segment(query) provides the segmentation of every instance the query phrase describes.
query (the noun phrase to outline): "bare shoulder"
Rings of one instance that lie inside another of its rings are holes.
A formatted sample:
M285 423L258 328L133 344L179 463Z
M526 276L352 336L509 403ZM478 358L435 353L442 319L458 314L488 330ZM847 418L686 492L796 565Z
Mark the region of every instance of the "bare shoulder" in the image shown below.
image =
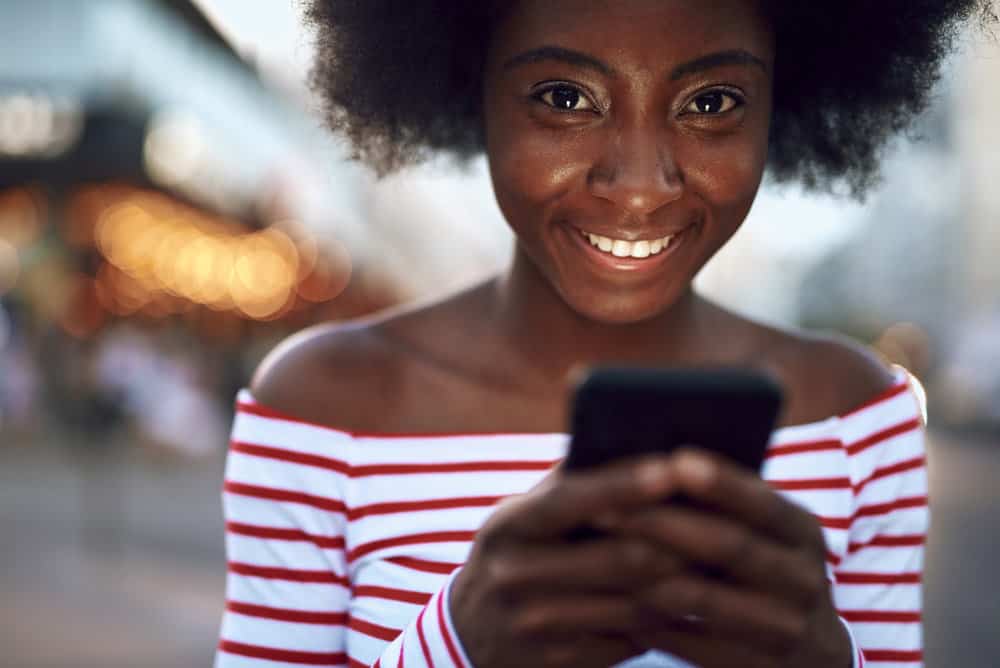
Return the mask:
M377 410L389 408L394 396L393 389L404 372L403 359L381 333L379 323L321 324L295 334L276 346L259 365L253 377L250 389L256 401L278 412L311 422L348 430L359 428L364 418Z
M456 357L477 357L468 353L469 341L457 337L481 317L475 312L478 296L489 289L481 287L425 303L404 306L362 321L317 326L294 335L276 347L258 367L250 387L255 400L274 410L307 421L350 431L372 432L434 430L446 424L449 398L468 395L464 386L457 392L460 364Z
M886 392L895 384L895 374L872 349L846 336L827 333L784 332L780 336L780 343L772 348L767 362L785 385L787 392L787 402L783 424L805 424L848 413Z

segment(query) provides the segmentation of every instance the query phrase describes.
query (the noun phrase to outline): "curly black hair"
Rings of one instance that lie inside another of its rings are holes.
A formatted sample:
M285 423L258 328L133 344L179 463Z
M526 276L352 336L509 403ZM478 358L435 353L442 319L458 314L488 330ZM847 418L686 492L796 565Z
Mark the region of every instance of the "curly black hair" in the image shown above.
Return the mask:
M771 178L780 183L799 179L808 189L832 191L837 184L846 184L851 194L860 198L878 178L879 157L891 137L907 129L928 104L942 65L963 25L978 18L984 27L998 21L990 0L808 0L762 0L775 29L777 48L774 107L768 163ZM306 19L316 30L317 54L311 78L313 87L320 93L328 126L347 135L358 158L382 174L425 160L433 152L445 151L463 160L482 152L481 83L490 30L499 16L498 2L443 0L307 0Z

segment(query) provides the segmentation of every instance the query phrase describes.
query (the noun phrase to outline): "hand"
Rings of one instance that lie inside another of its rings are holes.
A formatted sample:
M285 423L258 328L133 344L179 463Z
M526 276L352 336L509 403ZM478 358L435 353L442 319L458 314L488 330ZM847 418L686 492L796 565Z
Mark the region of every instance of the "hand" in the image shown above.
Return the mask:
M718 666L848 668L853 664L849 639L833 605L825 572L826 547L819 525L809 512L781 496L762 480L733 463L703 451L684 450L670 458L670 487L692 499L693 505L655 505L618 521L616 534L646 539L670 553L709 569L689 569L667 575L648 588L642 597L648 623L646 630L633 636L642 647L664 649L705 668Z
M669 491L667 457L659 455L582 473L554 472L531 492L505 501L479 531L469 559L453 584L449 603L456 630L474 666L481 668L516 666L609 666L644 652L630 636L639 625L643 607L637 594L651 582L679 571L681 564L644 538L608 535L581 541L570 540L571 531L590 525L593 518L610 513L630 513L663 499Z

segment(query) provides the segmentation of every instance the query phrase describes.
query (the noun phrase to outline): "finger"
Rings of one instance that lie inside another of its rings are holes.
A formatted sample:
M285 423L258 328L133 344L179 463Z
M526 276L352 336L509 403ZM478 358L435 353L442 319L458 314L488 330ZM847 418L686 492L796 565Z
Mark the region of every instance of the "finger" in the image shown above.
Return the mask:
M540 646L538 652L539 660L538 664L547 668L606 668L620 663L628 659L643 653L643 649L635 644L628 635L600 633L590 634L571 633L563 636L554 637ZM525 666L536 664L525 656L519 665Z
M509 592L525 591L533 594L568 591L615 592L630 591L681 571L685 564L674 555L641 538L606 537L593 540L557 546L543 545L531 545L518 548L516 555L497 557L491 572L499 585Z
M807 543L822 550L822 537L814 517L807 511L783 497L761 478L723 457L701 450L686 448L676 453L672 461L673 486L696 501L735 517L782 542L792 545Z
M622 531L661 546L666 553L676 555L685 561L707 565L724 573L736 582L757 590L771 593L803 608L809 607L828 590L824 564L809 551L781 544L728 517L691 508L668 505L639 512L622 524Z
M498 522L505 529L523 538L547 539L585 525L603 514L633 509L663 498L671 492L671 467L666 455L651 455L621 462L597 470L556 474L550 476L537 487L526 494L512 499L497 509Z
M677 656L697 666L713 667L772 668L776 665L773 657L754 649L707 631L692 631L670 627L666 627L659 630L645 633L635 639L644 649L658 649Z
M571 634L626 633L634 629L640 620L639 606L633 596L586 594L575 594L556 597L548 596L521 605L512 613L509 624L516 637L537 641L551 640L554 636Z
M767 654L783 653L800 643L808 630L809 617L803 612L762 593L733 586L692 573L666 580L646 592L642 598L643 606L651 613L669 619L699 618L712 634L740 642Z

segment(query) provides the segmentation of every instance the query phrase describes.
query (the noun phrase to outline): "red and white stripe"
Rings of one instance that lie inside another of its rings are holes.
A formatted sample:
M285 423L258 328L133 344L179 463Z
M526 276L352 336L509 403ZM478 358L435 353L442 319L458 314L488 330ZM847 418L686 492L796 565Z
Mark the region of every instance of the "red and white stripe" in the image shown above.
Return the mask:
M447 588L467 556L476 532L502 498L529 490L566 454L566 434L379 435L350 433L289 418L255 402L247 390L239 395L223 494L229 564L226 608L216 660L217 668L269 668L301 666L469 666L446 608ZM849 414L775 431L763 475L775 488L815 514L827 539L829 572L834 600L857 646L857 666L914 668L922 665L921 578L928 520L926 464L920 404L901 373L895 388Z

